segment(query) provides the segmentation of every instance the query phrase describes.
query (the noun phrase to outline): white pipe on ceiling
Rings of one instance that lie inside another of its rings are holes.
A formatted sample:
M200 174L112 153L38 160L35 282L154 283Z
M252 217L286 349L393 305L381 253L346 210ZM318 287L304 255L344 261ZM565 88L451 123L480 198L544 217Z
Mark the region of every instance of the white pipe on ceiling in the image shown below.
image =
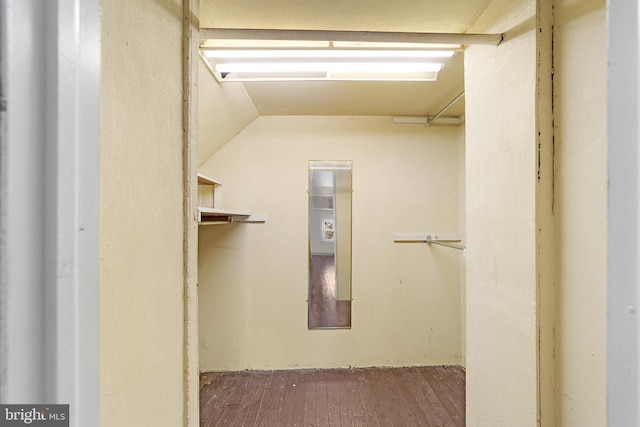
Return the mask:
M256 29L206 28L200 28L201 39L263 40L328 41L355 42L422 43L473 45L499 45L503 39L503 34L438 33L392 32L358 31L294 30Z

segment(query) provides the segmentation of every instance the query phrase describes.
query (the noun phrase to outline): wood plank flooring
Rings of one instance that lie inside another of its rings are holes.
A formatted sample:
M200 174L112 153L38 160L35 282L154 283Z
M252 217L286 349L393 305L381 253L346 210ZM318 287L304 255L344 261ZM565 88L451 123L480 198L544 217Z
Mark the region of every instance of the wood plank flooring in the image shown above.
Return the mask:
M465 425L465 373L461 367L408 367L401 368L314 369L302 370L222 372L206 372L201 375L200 404L200 424L206 427L231 426L326 426L330 427L361 426L393 427L406 426L456 427Z
M333 255L328 256L318 255L312 255L310 259L308 323L308 328L330 328L334 327L343 328L348 328L351 324L351 301L343 300L337 300L336 293L336 281L335 264Z

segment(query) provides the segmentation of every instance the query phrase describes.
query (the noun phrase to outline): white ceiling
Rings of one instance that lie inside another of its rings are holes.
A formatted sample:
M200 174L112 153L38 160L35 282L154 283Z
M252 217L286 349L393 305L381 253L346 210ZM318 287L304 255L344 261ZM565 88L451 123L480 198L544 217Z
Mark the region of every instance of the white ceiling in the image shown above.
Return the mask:
M300 0L200 0L201 17L199 25L203 28L286 29L311 30L333 30L460 33L471 27L491 0L330 0L320 1ZM439 74L437 82L348 82L344 81L274 82L258 82L244 83L247 91L260 115L368 115L423 116L436 114L464 89L463 76L463 53L457 53ZM446 115L462 115L464 111L464 102L460 101Z

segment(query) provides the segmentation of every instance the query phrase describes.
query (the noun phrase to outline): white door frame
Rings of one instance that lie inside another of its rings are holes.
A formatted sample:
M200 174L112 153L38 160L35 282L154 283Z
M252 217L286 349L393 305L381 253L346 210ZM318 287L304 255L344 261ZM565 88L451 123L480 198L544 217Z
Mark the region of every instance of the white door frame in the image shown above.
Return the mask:
M639 382L640 367L638 311L640 307L639 293L640 285L640 156L639 108L640 96L638 80L640 54L639 11L638 1L608 0L608 31L609 37L608 60L608 117L607 121L608 143L608 274L607 377L608 423L610 427L640 426L640 403Z
M99 99L101 64L101 33L100 0L0 0L2 23L0 65L2 76L2 96L0 153L0 402L5 403L32 404L52 403L69 404L71 426L99 426L99 238L98 227L99 193Z

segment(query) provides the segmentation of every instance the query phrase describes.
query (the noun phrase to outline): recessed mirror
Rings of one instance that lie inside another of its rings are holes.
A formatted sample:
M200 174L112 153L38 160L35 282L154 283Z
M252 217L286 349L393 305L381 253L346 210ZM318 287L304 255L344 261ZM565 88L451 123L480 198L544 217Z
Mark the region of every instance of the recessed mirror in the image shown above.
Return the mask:
M309 243L308 323L309 329L328 328L351 328L351 239L352 161L309 161L309 223L308 227Z

